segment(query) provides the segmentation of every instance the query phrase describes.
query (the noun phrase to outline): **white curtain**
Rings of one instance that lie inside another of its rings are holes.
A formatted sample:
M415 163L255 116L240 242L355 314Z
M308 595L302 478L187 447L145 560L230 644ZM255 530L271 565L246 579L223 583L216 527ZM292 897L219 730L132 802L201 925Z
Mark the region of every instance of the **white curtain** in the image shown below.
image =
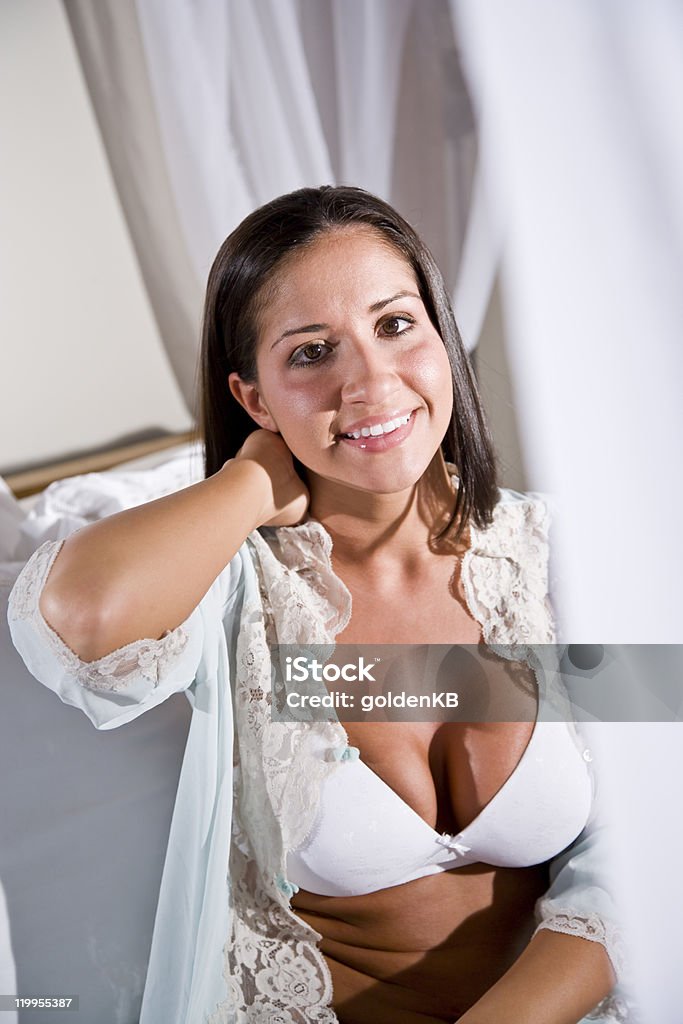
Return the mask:
M481 109L481 143L490 203L504 234L503 278L513 377L533 483L556 494L563 514L560 536L567 631L573 642L676 642L680 637L678 602L672 597L673 567L683 567L683 534L677 526L683 483L675 464L683 426L683 405L679 398L683 374L681 261L683 247L683 137L677 127L683 120L683 7L665 2L593 3L569 0L548 6L537 0L480 4L456 3L474 90Z
M561 0L550 5L539 0L451 0L479 118L481 158L489 209L503 239L502 278L511 370L532 485L554 492L560 512L555 551L567 641L574 643L674 644L681 643L679 581L683 573L683 483L678 463L683 429L683 290L680 285L683 242L683 8L673 0ZM614 805L618 810L619 859L625 902L634 922L635 966L648 1021L678 1023L683 996L678 928L683 912L680 876L683 830L672 806L670 784L683 772L683 745L678 730L643 726L602 731Z
M476 344L494 277L497 250L478 229L465 244L476 163L475 128L447 0L104 0L64 0L114 177L170 361L189 407L194 404L194 373L203 287L210 264L222 240L251 209L282 193L302 186L336 182L361 185L389 200L425 235L453 291L459 278L460 325L471 348ZM481 208L472 220L481 223Z
M203 283L192 263L182 229L168 165L164 152L133 0L63 0L104 143L112 173L150 301L171 366L189 408L192 404L196 348Z
M362 183L368 190L388 200L391 195L392 173L398 97L405 34L415 0L373 0L372 4L364 0L333 0L334 50L338 92L341 171L341 181L350 184Z
M254 199L239 159L230 125L228 68L240 59L241 41L233 37L228 21L228 8L222 4L176 0L169 15L169 4L161 0L135 0L135 9L140 30L145 67L148 75L162 142L162 149L192 266L199 281L204 281L212 259L225 236L254 206Z

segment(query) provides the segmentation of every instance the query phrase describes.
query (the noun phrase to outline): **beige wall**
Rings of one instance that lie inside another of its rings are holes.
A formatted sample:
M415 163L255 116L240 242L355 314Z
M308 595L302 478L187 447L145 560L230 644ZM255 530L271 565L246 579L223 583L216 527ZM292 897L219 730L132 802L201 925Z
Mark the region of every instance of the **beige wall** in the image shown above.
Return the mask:
M62 4L56 0L10 0L0 4L0 345L2 376L0 411L0 473L103 445L137 433L157 429L180 431L191 425L166 359L144 291L79 68Z

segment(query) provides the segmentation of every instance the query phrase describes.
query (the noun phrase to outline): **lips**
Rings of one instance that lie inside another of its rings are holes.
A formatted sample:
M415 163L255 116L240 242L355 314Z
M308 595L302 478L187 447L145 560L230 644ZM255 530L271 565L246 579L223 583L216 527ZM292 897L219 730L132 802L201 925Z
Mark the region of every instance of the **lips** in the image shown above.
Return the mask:
M366 420L354 430L337 436L337 443L354 448L364 453L378 453L387 451L398 446L409 436L412 431L416 416L416 409L391 420L385 419L378 423L372 424ZM376 431L374 435L370 430L374 427ZM383 429L391 423L390 429ZM396 425L396 419L400 422ZM368 431L365 435L364 430Z
M376 437L389 434L407 424L414 410L405 410L397 413L381 415L362 420L348 426L345 431L338 433L338 437L346 439L358 439L362 437Z

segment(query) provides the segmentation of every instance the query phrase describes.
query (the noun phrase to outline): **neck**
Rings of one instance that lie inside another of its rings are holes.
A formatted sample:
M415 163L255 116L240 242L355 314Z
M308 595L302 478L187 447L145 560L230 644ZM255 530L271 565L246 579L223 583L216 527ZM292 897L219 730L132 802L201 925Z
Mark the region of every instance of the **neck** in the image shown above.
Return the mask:
M311 499L309 514L324 525L332 538L335 562L339 565L369 567L371 563L392 563L410 570L435 553L452 553L452 545L437 542L437 535L450 519L455 502L456 492L440 449L421 478L410 489L386 494L365 491L331 480L308 474Z

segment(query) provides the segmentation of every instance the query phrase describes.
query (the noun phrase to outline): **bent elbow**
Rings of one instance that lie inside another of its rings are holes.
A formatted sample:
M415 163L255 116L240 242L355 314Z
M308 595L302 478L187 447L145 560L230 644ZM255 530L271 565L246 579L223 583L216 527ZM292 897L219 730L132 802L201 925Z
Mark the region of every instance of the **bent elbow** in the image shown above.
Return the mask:
M40 596L38 607L45 623L78 658L85 663L97 660L115 649L116 643L109 643L115 632L111 623L107 625L107 616L102 614L92 602L88 602L81 596L63 596L47 584Z

